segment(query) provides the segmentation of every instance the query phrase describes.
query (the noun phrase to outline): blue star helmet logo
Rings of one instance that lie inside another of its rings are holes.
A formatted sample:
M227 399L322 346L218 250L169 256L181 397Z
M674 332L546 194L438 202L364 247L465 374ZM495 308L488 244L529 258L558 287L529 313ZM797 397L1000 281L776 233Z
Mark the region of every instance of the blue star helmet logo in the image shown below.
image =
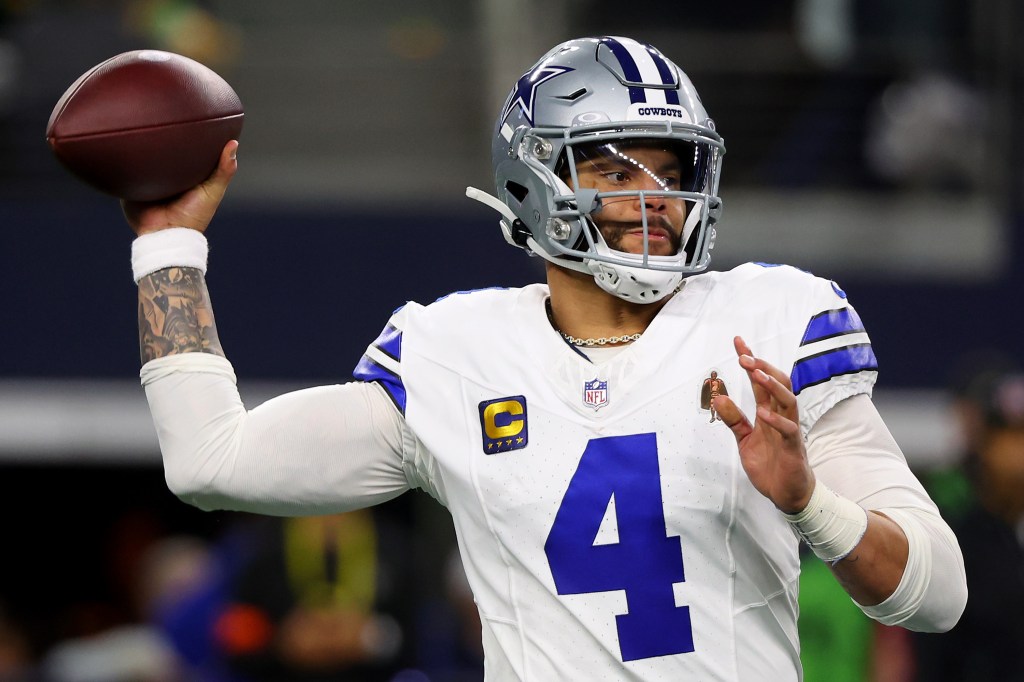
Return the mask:
M502 112L501 121L503 125L516 106L520 108L530 127L534 127L534 110L536 90L542 83L574 70L570 67L545 65L524 74L517 82L510 93Z

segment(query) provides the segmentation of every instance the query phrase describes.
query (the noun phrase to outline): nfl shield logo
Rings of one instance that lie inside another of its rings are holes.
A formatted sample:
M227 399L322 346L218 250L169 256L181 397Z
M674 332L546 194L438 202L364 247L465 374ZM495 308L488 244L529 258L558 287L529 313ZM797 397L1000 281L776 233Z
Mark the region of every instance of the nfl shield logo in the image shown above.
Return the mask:
M595 378L594 380L585 382L583 392L583 402L585 406L590 407L596 410L608 404L608 383Z

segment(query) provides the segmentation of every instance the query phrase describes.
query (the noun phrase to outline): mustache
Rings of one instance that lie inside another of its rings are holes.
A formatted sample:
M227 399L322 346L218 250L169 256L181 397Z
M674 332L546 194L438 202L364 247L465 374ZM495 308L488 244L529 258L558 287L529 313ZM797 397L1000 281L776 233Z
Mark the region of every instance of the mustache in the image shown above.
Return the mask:
M616 221L602 221L599 226L601 233L609 247L616 250L621 250L621 244L624 237L631 231L642 230L643 226L642 222L633 220L625 221ZM660 215L653 215L648 217L648 235L652 230L664 231L669 237L672 252L677 253L682 250L682 237L681 230L677 230L666 216Z

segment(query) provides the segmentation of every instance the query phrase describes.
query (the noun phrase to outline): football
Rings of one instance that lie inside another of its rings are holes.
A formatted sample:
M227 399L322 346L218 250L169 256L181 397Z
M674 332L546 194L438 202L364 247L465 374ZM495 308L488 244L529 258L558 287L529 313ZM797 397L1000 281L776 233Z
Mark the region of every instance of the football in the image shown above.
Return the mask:
M119 54L91 68L74 82L58 101L47 124L46 137L51 150L62 165L76 177L104 193L129 201L160 201L181 193L204 181L215 169L225 143L240 136L244 114L238 95L220 75L201 63L178 54L155 50L138 50Z

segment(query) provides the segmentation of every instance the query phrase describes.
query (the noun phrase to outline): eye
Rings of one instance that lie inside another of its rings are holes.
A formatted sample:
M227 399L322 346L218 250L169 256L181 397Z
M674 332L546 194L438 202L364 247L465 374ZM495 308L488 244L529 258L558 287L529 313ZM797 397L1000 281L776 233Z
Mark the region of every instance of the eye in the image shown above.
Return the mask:
M602 177L609 182L613 184L622 184L628 181L629 176L624 170L615 170L602 173Z
M660 183L667 189L678 189L680 186L680 177L675 174L661 176Z

